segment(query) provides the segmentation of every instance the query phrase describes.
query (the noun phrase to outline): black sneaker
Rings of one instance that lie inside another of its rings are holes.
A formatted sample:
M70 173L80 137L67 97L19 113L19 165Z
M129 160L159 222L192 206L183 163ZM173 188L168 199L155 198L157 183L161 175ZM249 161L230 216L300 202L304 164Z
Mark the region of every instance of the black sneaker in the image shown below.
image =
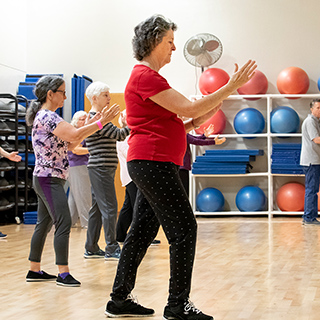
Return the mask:
M189 300L183 303L183 305L179 305L174 307L171 307L167 305L164 310L163 319L166 320L213 320L213 318L214 317L203 314L200 310L195 307L193 303Z
M56 283L57 285L73 287L78 287L82 284L77 280L70 274L69 274L63 279L59 274L56 281Z
M93 252L89 251L86 250L84 254L84 258L88 259L92 259L103 258L105 257L105 251L104 251L101 249L100 248L97 252Z
M121 302L116 302L112 300L110 300L107 304L105 314L109 317L113 318L126 317L149 317L153 316L155 312L154 311L153 309L146 308L134 301L130 295L125 301Z
M51 275L43 271L40 272L40 273L29 270L29 271L26 277L26 281L29 282L38 282L49 281L53 281L57 279L58 278L54 275Z
M7 238L7 234L2 234L4 233L0 232L0 239L4 239Z

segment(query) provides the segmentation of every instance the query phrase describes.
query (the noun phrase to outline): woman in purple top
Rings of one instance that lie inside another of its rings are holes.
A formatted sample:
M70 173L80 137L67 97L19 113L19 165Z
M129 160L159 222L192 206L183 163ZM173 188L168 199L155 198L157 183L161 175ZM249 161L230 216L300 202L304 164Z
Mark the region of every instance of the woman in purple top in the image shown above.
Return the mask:
M89 124L78 129L62 119L55 111L63 105L66 98L65 83L62 77L55 76L44 76L36 84L35 93L37 100L32 102L26 112L26 122L28 126L32 126L32 142L36 160L33 175L33 187L37 193L38 203L38 212L37 223L31 241L29 258L30 268L26 278L27 282L56 280L57 285L68 286L80 286L80 282L73 278L69 272L68 259L69 238L71 223L70 213L64 187L68 174L69 165L67 151L77 146L83 139L97 131L105 124L112 120L119 112L119 108L112 108L102 110L100 114L88 121ZM40 262L47 235L53 225L55 226L54 241L54 249L59 272L58 278L41 270Z
M208 138L214 131L214 126L215 125L211 124L206 128L204 129L204 133L200 136L195 136L188 133L187 134L187 147L186 152L184 156L183 162L183 166L180 166L179 170L179 174L185 189L188 195L189 195L189 171L191 170L192 156L190 146L190 144L199 145L218 145L223 144L226 140L226 138L219 138L219 136L216 137L212 139Z
M92 204L91 189L91 184L87 167L89 156L89 152L86 146L85 139L80 144L71 151L68 151L69 165L70 165L68 181L70 186L68 200L72 223L72 227L76 226L78 219L80 220L80 224L82 228L87 228L88 224L88 213ZM73 116L71 123L75 128L83 127L88 114L84 111L78 111Z

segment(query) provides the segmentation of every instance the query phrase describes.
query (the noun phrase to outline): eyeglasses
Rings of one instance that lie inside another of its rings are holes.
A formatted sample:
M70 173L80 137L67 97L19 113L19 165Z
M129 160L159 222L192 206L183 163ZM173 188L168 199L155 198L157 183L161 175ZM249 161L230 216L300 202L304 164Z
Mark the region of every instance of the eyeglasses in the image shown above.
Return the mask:
M66 91L60 90L56 90L56 92L60 92L63 93L64 96L66 96Z

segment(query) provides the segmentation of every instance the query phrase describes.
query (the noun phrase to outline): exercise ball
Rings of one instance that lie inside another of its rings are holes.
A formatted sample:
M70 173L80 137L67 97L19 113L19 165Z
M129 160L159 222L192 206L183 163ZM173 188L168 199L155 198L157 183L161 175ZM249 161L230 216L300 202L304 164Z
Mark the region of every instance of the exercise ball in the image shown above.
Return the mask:
M248 82L238 89L237 90L240 95L251 95L264 94L267 92L268 88L268 80L266 76L261 71L257 70L255 70L255 74L254 75ZM248 100L257 100L261 98L259 98L245 98Z
M199 88L200 90L203 95L207 95L213 93L226 84L227 84L230 78L227 72L219 68L209 68L202 73L199 79Z
M266 197L262 189L256 186L249 185L241 188L238 192L236 196L236 204L237 208L241 211L261 211L265 209L266 205Z
M320 92L320 76L317 83L318 87L318 88Z
M277 106L271 113L270 118L271 132L274 133L294 133L298 131L299 129L300 123L300 119L298 114L297 113L293 108L285 106Z
M236 115L234 119L234 128L237 133L242 134L252 134L259 133L263 132L265 125L265 121L263 116L261 112L256 109L252 108L247 108L240 110Z
M220 108L213 116L200 126L200 128L195 130L196 133L198 134L202 134L204 133L204 129L208 127L211 123L212 124L214 125L214 129L213 134L219 134L223 133L224 130L226 125L226 117L222 110Z
M276 196L276 200L278 207L281 211L303 211L304 209L305 186L303 184L295 182L289 182L280 187L278 191Z
M209 187L200 191L196 198L196 202L197 210L201 212L211 212L222 211L224 207L224 202L225 202L223 194L218 189L210 187Z
M308 91L310 82L309 79L308 74L302 69L298 67L288 67L280 72L277 79L277 87L280 93L283 94L304 94Z

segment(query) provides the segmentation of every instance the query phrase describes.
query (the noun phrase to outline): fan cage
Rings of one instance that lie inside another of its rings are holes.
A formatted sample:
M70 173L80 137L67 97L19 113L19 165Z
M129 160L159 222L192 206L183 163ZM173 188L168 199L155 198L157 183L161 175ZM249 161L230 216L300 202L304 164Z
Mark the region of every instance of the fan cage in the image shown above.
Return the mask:
M223 47L221 41L215 36L211 34L207 33L202 33L194 36L187 41L184 47L184 55L186 59L191 65L202 68L211 66L219 60L221 56L223 51ZM218 47L211 51L206 50L203 46L210 41L215 41L218 43ZM194 54L190 54L191 51Z

